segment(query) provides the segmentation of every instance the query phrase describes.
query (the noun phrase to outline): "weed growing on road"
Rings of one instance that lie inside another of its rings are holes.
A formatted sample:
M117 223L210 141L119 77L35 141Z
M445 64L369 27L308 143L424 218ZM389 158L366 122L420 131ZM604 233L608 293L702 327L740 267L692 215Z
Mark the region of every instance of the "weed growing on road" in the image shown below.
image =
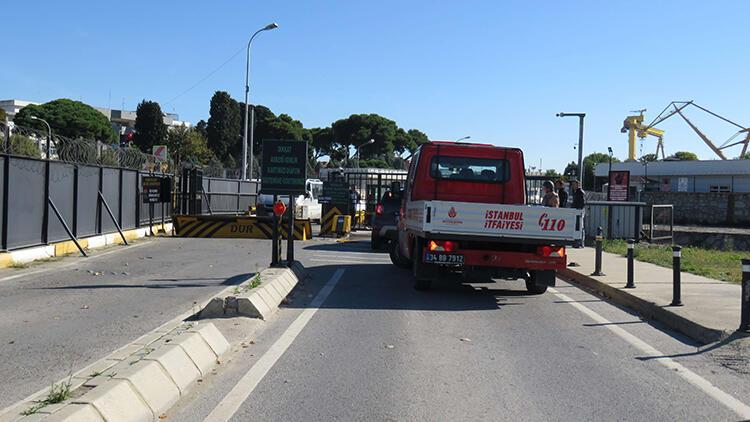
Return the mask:
M684 247L682 251L681 270L690 273L714 279L736 283L741 283L741 260L742 256L738 251L725 251L704 249L693 247ZM634 255L635 259L668 268L672 268L672 246L641 243L635 246ZM605 241L603 246L606 252L615 253L626 257L627 244L624 240Z
M260 274L256 274L247 284L241 285L236 286L233 290L234 294L239 294L248 291L257 287L261 285L262 283L260 276Z
M25 269L29 267L29 263L14 262L12 263L11 263L9 267L15 269Z
M24 416L32 415L48 405L60 403L70 397L71 391L71 383L70 379L66 382L62 382L58 384L53 383L46 397L21 413Z

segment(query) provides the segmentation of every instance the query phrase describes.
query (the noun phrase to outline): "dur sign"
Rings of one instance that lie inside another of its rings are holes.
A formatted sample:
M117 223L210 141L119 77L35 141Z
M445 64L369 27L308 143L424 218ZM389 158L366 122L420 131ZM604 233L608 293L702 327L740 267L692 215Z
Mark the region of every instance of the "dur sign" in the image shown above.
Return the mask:
M288 140L263 140L263 147L261 173L261 193L273 195L288 195L303 194L305 190L307 159L307 142Z

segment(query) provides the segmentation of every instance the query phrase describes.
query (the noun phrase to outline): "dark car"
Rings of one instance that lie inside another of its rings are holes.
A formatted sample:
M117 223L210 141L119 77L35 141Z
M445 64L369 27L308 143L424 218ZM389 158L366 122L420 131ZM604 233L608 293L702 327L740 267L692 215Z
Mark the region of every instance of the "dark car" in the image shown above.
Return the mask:
M397 222L399 215L403 190L389 190L384 193L382 198L376 206L372 219L371 228L372 226L371 244L372 249L378 249L387 242L396 239L397 233Z

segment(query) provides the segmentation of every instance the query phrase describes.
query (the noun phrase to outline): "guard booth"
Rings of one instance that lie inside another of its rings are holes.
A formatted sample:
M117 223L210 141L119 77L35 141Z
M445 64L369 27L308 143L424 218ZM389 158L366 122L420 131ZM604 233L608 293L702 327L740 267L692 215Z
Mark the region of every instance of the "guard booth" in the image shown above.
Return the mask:
M184 215L197 215L203 213L203 170L192 168L183 168L182 178L180 182L180 213Z
M391 188L393 182L400 182L400 186L404 186L408 174L407 170L371 168L340 168L336 169L321 169L320 174L321 181L343 181L349 186L353 186L360 195L361 199L357 205L356 211L364 214L362 224L356 224L356 222L352 222L352 228L368 225L375 210L375 208L385 192Z

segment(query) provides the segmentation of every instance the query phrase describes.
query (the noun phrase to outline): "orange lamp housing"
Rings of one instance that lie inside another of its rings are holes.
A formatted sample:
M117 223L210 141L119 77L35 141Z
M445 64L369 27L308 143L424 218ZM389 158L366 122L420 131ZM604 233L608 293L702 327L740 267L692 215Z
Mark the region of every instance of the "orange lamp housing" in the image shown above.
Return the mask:
M428 244L428 250L432 252L455 252L458 248L458 243L453 241L430 240Z
M542 246L537 248L537 254L544 257L565 257L565 248L557 246Z
M274 215L279 216L283 215L285 212L287 207L286 206L283 202L279 201L277 201L273 206L273 211Z

